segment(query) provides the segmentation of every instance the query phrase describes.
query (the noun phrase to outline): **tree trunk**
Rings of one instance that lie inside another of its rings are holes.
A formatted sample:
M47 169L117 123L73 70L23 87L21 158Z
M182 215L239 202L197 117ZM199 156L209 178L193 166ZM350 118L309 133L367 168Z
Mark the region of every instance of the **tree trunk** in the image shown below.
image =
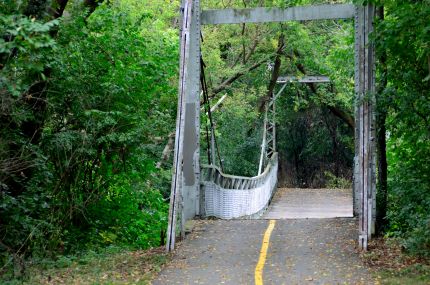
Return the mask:
M168 141L166 145L163 150L161 159L157 162L156 167L157 168L161 168L161 166L169 160L170 155L173 150L174 146L175 132L171 132L168 137Z
M268 60L266 59L263 60L256 63L250 67L244 70L240 71L236 73L232 76L223 82L218 86L212 89L211 93L209 97L211 100L217 94L224 90L229 86L235 81L242 76L251 71L252 71L260 66Z
M84 6L89 8L89 14L92 14L98 6L98 5L102 3L104 1L92 0L84 0Z
M388 173L387 169L388 167L386 153L386 122L387 112L385 104L383 104L384 100L380 100L387 85L387 55L385 51L382 51L379 60L382 72L382 78L378 87L377 96L379 99L379 104L377 101L377 114L376 118L377 122L377 144L378 166L378 172L377 203L376 228L378 233L381 233L384 229L387 223L386 214L387 216L388 192L387 177ZM380 21L384 20L384 6L378 8L377 15Z
M68 0L58 0L56 1L58 6L54 11L54 18L58 18L62 16L64 11L66 7L67 6Z
M261 114L264 110L264 107L267 101L269 101L272 97L273 92L277 83L278 78L280 74L281 63L281 57L283 53L283 50L285 46L284 36L282 33L279 37L275 60L274 64L270 81L268 86L267 95L260 99L259 103L258 110Z

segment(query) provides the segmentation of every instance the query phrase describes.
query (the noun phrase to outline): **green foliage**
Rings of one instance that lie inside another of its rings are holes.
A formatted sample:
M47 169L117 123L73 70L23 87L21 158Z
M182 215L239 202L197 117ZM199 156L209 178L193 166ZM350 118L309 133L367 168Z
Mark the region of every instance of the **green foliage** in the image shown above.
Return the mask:
M430 249L430 149L430 131L429 127L430 117L430 96L428 91L430 87L429 75L430 71L430 37L428 33L430 26L427 20L430 16L430 3L426 1L404 1L400 2L384 1L386 11L385 20L379 23L377 36L378 53L387 52L387 73L382 75L387 79L388 84L379 100L380 104L388 110L387 127L389 134L387 147L389 171L389 214L390 227L389 234L404 238L405 247L411 252L429 257Z
M41 149L39 144L31 143L39 137L38 129L31 129L31 126L37 126L41 115L37 113L45 99L40 97L39 87L46 78L47 69L52 59L50 55L56 48L56 44L49 34L50 29L58 24L56 20L45 23L19 15L0 14L0 32L3 36L0 40L0 92L1 98L0 133L0 213L2 241L0 259L0 264L11 264L19 268L19 256L30 250L44 250L51 242L47 235L51 237L58 236L59 228L52 223L50 217L50 194L43 186L52 182L52 176L46 156Z
M13 9L14 15L1 15L0 63L1 67L0 91L2 98L0 129L0 204L1 262L3 269L22 268L22 258L29 256L53 256L58 253L101 247L111 244L142 248L158 246L163 243L167 212L165 198L169 190L169 171L154 168L168 135L173 130L176 111L178 40L176 31L171 25L176 15L177 2L165 1L151 3L129 0L119 0L103 3L90 15L79 5L69 5L66 18L44 22L26 17Z
M248 132L250 126L257 121L258 115L254 107L258 98L255 90L249 89L246 94L240 93L235 93L233 98L228 98L224 104L223 111L213 115L217 126L216 135L218 139L221 156L225 173L247 176L251 177L257 175L259 156L254 155L260 151L262 131L260 125L250 138Z
M420 264L416 264L405 268L399 269L395 269L378 272L378 276L381 276L381 284L386 285L425 285L429 283L430 279L430 268L428 265Z
M157 250L140 250L130 249L118 246L108 246L98 251L91 250L72 255L63 255L53 259L38 259L34 258L28 266L26 276L20 280L16 279L1 283L6 285L25 284L31 285L36 284L47 284L51 283L60 284L137 284L148 285L153 278L154 273L160 271L163 265L169 260L169 256L163 251Z
M110 244L122 244L126 246L135 246L140 248L155 247L160 245L162 241L161 238L167 225L167 205L159 191L148 189L143 185L134 184L132 179L117 177L107 192L103 199L92 205L88 209L88 219L91 220L92 232L89 242L93 243ZM85 236L80 237L85 239Z
M327 180L326 187L328 188L337 189L335 188L344 189L350 189L352 188L352 184L350 180L344 179L345 178L335 176L335 175L328 171L326 171L325 174L327 178Z
M278 148L282 156L285 166L282 170L286 180L284 183L291 186L302 187L333 187L333 183L335 184L342 181L342 185L350 183L351 179L351 174L353 154L353 139L351 134L351 130L342 123L324 108L320 109L320 107L311 102L305 107L299 98L307 95L302 95L298 86L286 94L286 96L278 101L278 108L285 111L279 112L278 117L279 124L277 132ZM327 175L327 173L331 173L333 177ZM298 94L293 94L297 91Z

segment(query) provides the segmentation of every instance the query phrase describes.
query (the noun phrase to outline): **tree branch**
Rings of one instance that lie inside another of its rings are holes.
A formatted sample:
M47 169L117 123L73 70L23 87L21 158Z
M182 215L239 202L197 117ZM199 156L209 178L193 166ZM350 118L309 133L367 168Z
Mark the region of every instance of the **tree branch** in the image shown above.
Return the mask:
M355 123L354 119L350 114L343 110L337 107L325 104L328 109L336 116L342 120L344 122L352 129L354 129ZM297 69L304 75L308 74L307 73L305 67L300 63L296 62L294 63ZM315 95L318 95L317 88L315 84L316 83L306 83L306 84ZM296 50L294 50L294 56L299 57L300 57L300 53ZM295 59L294 58L293 55L288 55L284 55L291 60Z
M174 131L170 133L168 137L168 141L166 145L163 150L161 159L157 162L156 167L157 168L161 168L161 166L169 160L170 155L173 150L175 138L175 131Z
M271 77L266 95L266 96L260 98L259 103L258 109L260 113L263 112L265 104L271 98L279 76L280 75L281 61L281 56L282 56L285 45L284 36L282 33L279 37L278 43L278 47L276 53L276 55Z
M250 67L249 67L246 69L239 71L216 87L212 89L211 95L208 97L212 98L217 94L224 90L235 81L242 76L249 72L253 71L267 61L267 58L256 63Z

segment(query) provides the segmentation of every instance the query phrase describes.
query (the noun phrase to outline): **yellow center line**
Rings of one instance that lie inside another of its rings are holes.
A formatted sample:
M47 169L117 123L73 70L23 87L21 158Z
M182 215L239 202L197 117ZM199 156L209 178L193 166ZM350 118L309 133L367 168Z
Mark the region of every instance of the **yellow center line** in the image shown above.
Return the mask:
M262 247L261 247L259 259L255 269L255 285L263 285L263 270L265 263L267 255L270 239L271 234L275 226L276 221L271 219L267 229L266 230L263 238Z

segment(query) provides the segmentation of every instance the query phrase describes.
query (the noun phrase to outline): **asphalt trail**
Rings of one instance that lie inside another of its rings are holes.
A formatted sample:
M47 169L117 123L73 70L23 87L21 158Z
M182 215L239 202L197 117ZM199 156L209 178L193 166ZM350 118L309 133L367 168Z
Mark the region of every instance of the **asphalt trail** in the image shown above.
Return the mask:
M259 283L267 285L272 284L375 284L368 269L361 261L356 249L357 231L358 226L355 218L308 219L282 219L278 217L268 237L266 233L270 227L271 220L208 220L196 221L194 229L184 242L179 243L171 262L163 269L152 283L156 285L177 284L230 284L234 285ZM285 212L279 207L284 194L290 198L291 191L280 191L274 202L265 217L276 218L276 213L286 216ZM339 201L345 201L341 199L329 199L338 205L333 208L340 206ZM309 211L309 204L304 206L304 211ZM321 208L317 203L313 203L317 210ZM327 199L323 198L322 203L327 204ZM300 199L295 196L296 205ZM298 207L293 207L296 214ZM305 191L306 195L313 193ZM263 238L267 243L265 248Z

